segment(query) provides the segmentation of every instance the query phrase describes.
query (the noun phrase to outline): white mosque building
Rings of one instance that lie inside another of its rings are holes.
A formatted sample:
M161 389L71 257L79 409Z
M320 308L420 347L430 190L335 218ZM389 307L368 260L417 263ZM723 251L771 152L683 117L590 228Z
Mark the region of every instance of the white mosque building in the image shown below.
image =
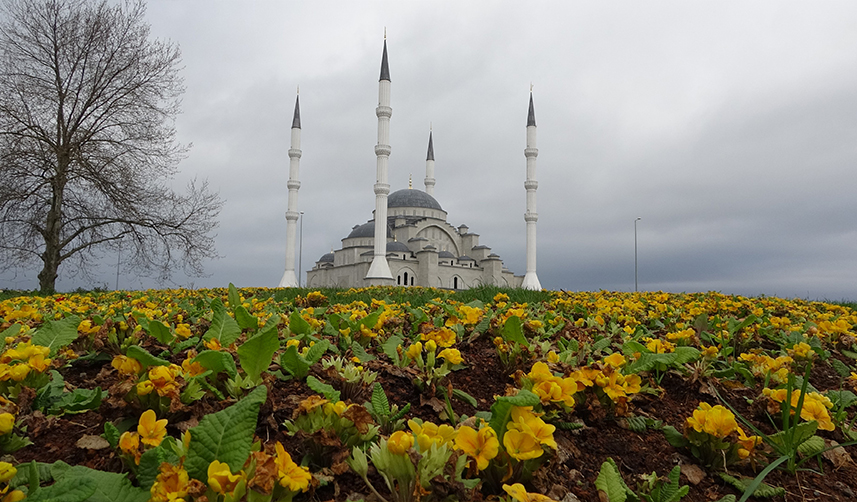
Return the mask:
M516 276L505 267L500 257L487 246L479 243L479 235L470 231L467 225L454 226L447 221L447 213L433 195L435 185L432 134L429 134L424 191L411 187L390 193L388 181L389 126L392 109L390 105L390 77L385 39L379 80L378 131L378 142L375 147L377 162L374 190L376 202L373 220L354 226L349 234L341 240L341 247L323 255L307 273L307 286L344 288L376 285L432 287L462 289L485 285L542 289L536 274L536 192L535 167L537 154L535 118L531 91L527 118L526 177L526 212L524 216L527 226L527 268L525 276ZM294 287L298 285L294 267L296 226L299 214L297 204L300 146L300 111L296 102L291 138L288 210L286 214L287 224L286 270L279 287Z

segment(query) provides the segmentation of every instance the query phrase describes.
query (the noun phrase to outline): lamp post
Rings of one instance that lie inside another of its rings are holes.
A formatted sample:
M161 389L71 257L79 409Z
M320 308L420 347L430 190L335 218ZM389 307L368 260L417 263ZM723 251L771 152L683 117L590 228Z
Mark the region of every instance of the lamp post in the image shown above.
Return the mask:
M634 251L635 273L635 292L639 291L638 290L638 272L637 249L637 221L641 221L641 217L637 217L634 221Z
M298 286L301 287L302 281L302 217L304 213L303 211L300 211L300 232L299 259L298 282Z

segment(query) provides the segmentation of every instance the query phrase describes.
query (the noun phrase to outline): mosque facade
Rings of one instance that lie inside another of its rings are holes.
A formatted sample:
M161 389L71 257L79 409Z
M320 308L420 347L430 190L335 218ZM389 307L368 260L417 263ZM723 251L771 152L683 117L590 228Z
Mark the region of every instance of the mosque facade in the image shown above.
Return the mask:
M387 163L391 148L389 144L390 94L390 80L385 39L379 80L378 131L378 142L375 147L377 161L375 191L376 205L372 220L354 226L349 234L341 240L341 247L323 255L307 273L306 287L362 287L374 285L415 286L461 289L487 285L541 289L535 270L535 223L537 219L535 208L535 156L535 120L531 94L527 127L527 177L524 185L527 191L527 274L518 276L504 266L502 259L487 246L479 243L479 234L470 231L467 225L454 226L447 221L447 213L433 195L435 185L433 140L430 131L426 164L425 191L410 187L390 193L387 181ZM288 151L291 160L289 186L286 270L280 287L297 286L294 268L294 237L294 228L297 217L298 174L300 154L300 122L299 105L296 101L292 132L292 148Z

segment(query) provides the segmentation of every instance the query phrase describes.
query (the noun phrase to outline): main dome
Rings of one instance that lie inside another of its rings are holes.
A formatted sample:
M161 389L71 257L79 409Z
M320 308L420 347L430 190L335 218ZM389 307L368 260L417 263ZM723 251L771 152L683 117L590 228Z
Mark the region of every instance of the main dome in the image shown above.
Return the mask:
M439 210L443 210L439 203L430 195L421 190L413 189L402 189L389 194L387 203L388 207L414 207L434 209Z

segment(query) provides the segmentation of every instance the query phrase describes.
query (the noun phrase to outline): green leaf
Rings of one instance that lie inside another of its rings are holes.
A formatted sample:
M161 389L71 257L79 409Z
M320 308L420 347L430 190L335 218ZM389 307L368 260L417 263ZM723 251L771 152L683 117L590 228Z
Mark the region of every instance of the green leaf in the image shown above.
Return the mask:
M148 327L146 329L148 333L160 342L164 344L169 344L174 341L175 337L171 332L170 328L161 322L156 320L153 320L148 323Z
M331 346L330 341L323 339L318 341L313 345L309 349L306 354L304 358L309 365L316 363L326 352Z
M669 484L661 484L660 488L658 502L677 502L689 492L689 486L680 486L679 482L681 471L680 466L676 465L671 471L668 476Z
M501 335L506 342L513 341L525 347L529 348L529 344L523 334L522 323L521 319L517 316L510 316L506 321L501 331Z
M389 402L381 384L379 383L375 383L372 394L371 402L374 412L381 417L388 417L391 413Z
M100 471L82 466L70 466L62 462L55 462L51 469L53 477L60 482L66 479L87 479L93 481L96 487L94 493L84 500L88 502L146 502L151 495L148 490L134 487L127 478L127 474L120 474Z
M453 396L458 398L464 401L474 408L474 409L478 409L478 402L473 396L462 390L453 388Z
M397 365L400 363L401 359L397 351L397 347L401 346L403 342L403 338L397 335L393 335L388 338L381 346L382 352L390 358L393 363Z
M689 444L687 440L681 432L679 432L674 426L668 425L663 427L662 431L664 432L665 437L670 444L674 447L679 448L685 447Z
M761 481L758 486L753 491L745 495L762 498L769 498L781 496L785 494L785 489L781 487L773 487ZM726 482L742 492L747 492L754 480L743 477L737 478L722 472L716 473Z
M836 408L846 409L857 403L857 395L848 390L831 390L825 394L833 403Z
M104 427L104 432L102 436L107 440L113 450L118 447L119 440L121 435L117 427L111 422L105 422Z
M296 346L292 345L292 346L287 347L286 351L280 356L280 366L284 369L296 379L303 380L307 375L309 371L310 365L299 353Z
M240 299L240 295L236 287L231 283L229 283L228 290L227 299L229 306L234 312L237 307L243 305Z
M136 345L130 345L126 351L126 356L138 360L144 367L155 366L169 366L170 362L164 359L159 358L151 354L143 348Z
M310 335L313 331L311 326L300 314L296 309L290 316L289 325L289 329L293 334L300 335Z
M331 385L322 382L313 376L311 375L307 377L306 382L307 386L312 390L323 395L327 399L334 402L339 401L340 395L340 391L336 391Z
M99 408L104 394L99 386L94 389L85 389L79 388L75 389L71 392L65 392L47 410L48 414L57 415L64 413L74 414L81 413Z
M204 416L199 425L191 429L191 439L185 465L190 476L203 482L207 482L207 470L212 461L216 460L228 464L232 472L238 472L250 454L253 437L256 427L260 407L267 397L267 389L263 386L258 386L238 403L221 411Z
M831 358L827 361L841 377L845 378L849 377L851 371L850 367L841 361L835 358Z
M241 329L235 320L229 316L225 308L220 302L215 299L212 303L213 315L211 325L202 338L207 341L213 339L219 340L221 346L227 346L233 343L241 334Z
M97 487L97 482L90 478L84 478L64 477L64 478L47 487L31 490L26 499L29 502L81 502L88 501L95 494Z
M675 359L671 364L678 365L682 365L699 359L701 352L697 349L693 347L685 346L678 346L673 353L675 355Z
M375 359L375 357L370 354L356 341L353 341L351 348L353 353L355 357L359 359L360 363L364 363Z
M257 381L263 372L269 368L274 354L279 348L278 332L275 324L245 341L237 350L238 355L241 366L245 372L253 381Z
M825 448L825 444L824 439L816 435L813 435L797 446L797 450L803 457L810 457L821 453Z
M592 353L596 353L600 352L609 347L613 340L609 337L604 337L595 341L592 346Z
M237 368L233 358L229 353L211 350L207 350L200 353L194 358L192 362L197 362L206 369L210 370L214 373L225 372L230 378L234 379L237 374Z
M73 316L57 321L47 321L32 335L32 344L47 347L49 348L51 357L55 356L60 349L68 345L78 338L78 333L77 328L81 321L78 317Z
M600 472L594 484L598 490L606 495L609 502L623 502L627 501L629 489L622 478L618 468L615 462L612 458L608 458L601 466Z
M497 434L497 438L503 438L506 430L506 425L511 417L512 406L537 406L540 402L539 396L527 390L521 389L516 396L505 396L497 397L491 407L491 418L489 424Z
M248 310L242 305L238 305L237 307L233 308L235 319L241 329L254 329L258 328L258 318L250 314Z

